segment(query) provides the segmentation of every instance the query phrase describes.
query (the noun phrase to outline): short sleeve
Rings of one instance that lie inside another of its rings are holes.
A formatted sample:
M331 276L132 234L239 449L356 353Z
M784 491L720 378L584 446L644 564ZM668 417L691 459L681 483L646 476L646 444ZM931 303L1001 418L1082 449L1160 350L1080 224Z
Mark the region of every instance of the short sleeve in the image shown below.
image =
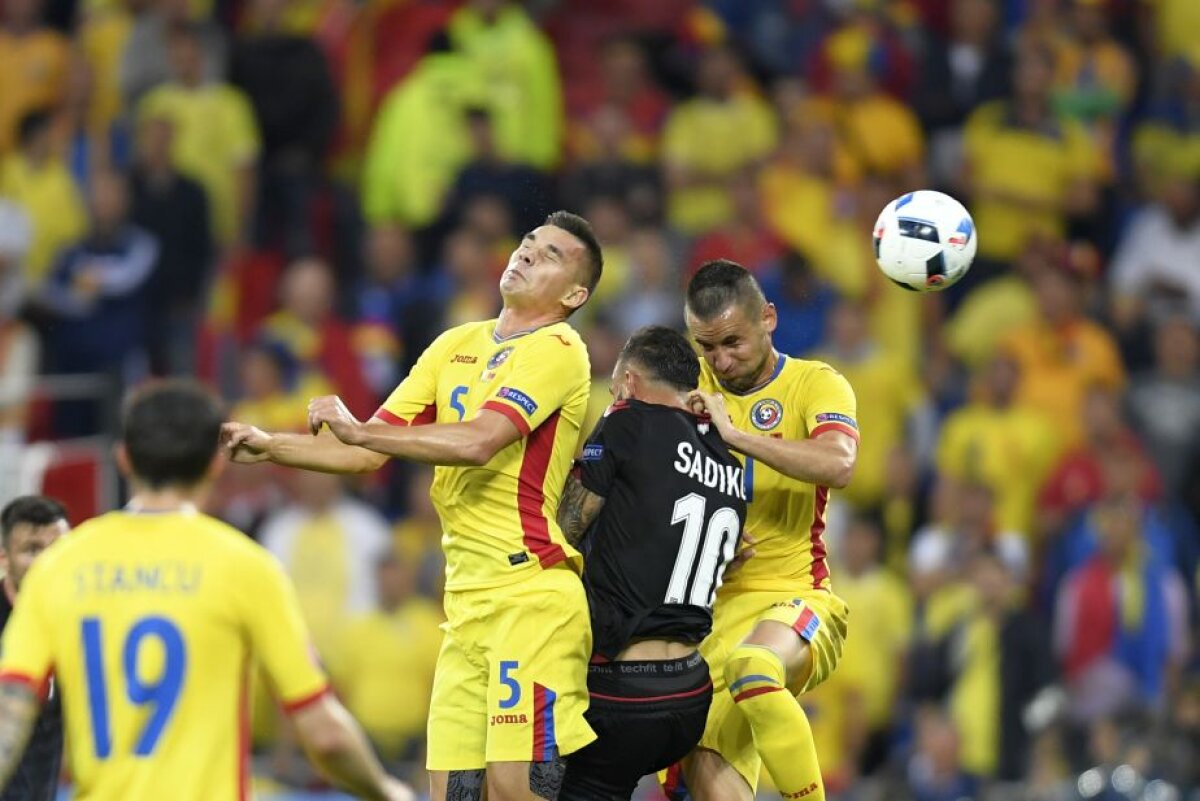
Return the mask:
M446 336L451 332L446 332L429 345L419 358L406 377L391 393L373 416L393 425L401 426L426 424L436 421L437 364L441 363L440 355L445 349Z
M621 401L610 407L589 438L578 461L580 481L587 490L602 497L607 497L612 487L621 464L629 457L638 439L638 425L639 415Z
M287 713L293 713L321 697L329 688L329 682L317 661L294 588L276 558L261 552L255 561L252 578L245 584L253 594L247 601L245 611L253 653L269 677L279 700Z
M859 434L856 416L856 399L850 384L842 374L825 364L818 364L806 385L804 415L810 438L814 438L827 431L838 430L858 440Z
M0 644L0 679L27 683L40 697L44 697L54 665L52 648L50 618L45 607L45 580L39 577L45 572L39 570L36 563L24 582L19 602L15 606Z
M513 364L506 381L481 408L503 414L526 436L544 422L577 394L586 399L590 382L590 367L584 344L574 335L548 334L515 349L512 356Z

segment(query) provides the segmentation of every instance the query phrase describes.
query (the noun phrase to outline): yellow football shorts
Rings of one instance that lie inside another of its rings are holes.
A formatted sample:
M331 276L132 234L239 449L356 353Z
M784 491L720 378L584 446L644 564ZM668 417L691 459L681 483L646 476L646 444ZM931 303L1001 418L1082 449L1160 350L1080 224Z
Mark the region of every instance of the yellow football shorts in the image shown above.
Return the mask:
M844 601L832 593L821 590L810 590L802 592L750 591L718 598L714 610L713 631L699 649L710 666L714 687L714 693L705 732L698 746L718 753L756 789L761 766L748 722L736 707L725 684L724 669L729 655L750 633L759 621L775 620L791 627L809 644L811 651L811 668L807 675L790 677L789 689L797 695L815 688L831 675L840 660L847 629L848 610Z
M467 770L483 768L490 762L547 761L574 752L596 738L583 716L588 706L587 669L592 643L588 607L581 579L567 567L557 567L537 573L529 579L504 587L446 593L444 604L447 617L433 685L428 726L428 770Z

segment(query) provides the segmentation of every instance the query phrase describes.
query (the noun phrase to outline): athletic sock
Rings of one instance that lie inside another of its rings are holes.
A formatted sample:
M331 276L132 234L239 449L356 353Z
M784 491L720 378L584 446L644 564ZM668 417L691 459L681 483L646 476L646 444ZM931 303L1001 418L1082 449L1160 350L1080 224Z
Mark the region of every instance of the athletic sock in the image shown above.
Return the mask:
M784 799L803 799L807 801L824 801L825 794L810 723L799 702L786 688L786 671L780 657L772 650L763 646L741 645L731 654L724 671L728 689L735 702L750 724L756 749Z

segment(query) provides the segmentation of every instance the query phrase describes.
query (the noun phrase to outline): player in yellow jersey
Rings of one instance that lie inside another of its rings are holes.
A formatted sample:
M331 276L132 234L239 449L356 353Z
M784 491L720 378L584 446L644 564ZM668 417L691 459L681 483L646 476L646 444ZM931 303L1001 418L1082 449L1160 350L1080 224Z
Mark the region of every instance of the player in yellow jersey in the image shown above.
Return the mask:
M696 801L751 801L763 763L785 799L824 799L824 792L810 726L796 696L826 680L838 663L846 630L847 607L831 590L823 533L830 488L845 487L854 468L858 440L855 398L847 381L826 364L781 355L771 344L777 316L755 279L738 264L721 259L704 265L689 282L685 315L687 325L703 356L700 388L693 399L708 411L725 442L743 458L747 508L746 533L755 540L755 555L717 592L712 633L700 648L713 671L714 697L706 730L697 750L684 762L684 778Z
M585 719L591 634L577 551L568 543L554 518L589 401L590 369L583 341L564 320L586 302L603 269L601 251L586 221L574 215L558 211L522 240L499 281L504 306L498 319L458 326L443 333L422 355L411 372L367 423L356 420L337 397L316 398L310 406L310 424L318 436L271 434L238 424L227 427L227 443L238 461L261 461L330 472L366 472L395 457L438 465L431 494L443 526L447 566L445 635L436 670L428 726L428 760L433 800L479 801L486 783L490 801L555 801L567 756L596 738Z
M85 522L46 551L29 571L4 636L0 668L0 786L9 780L52 679L65 711L69 763L77 798L98 801L241 801L249 797L248 687L250 665L261 663L309 755L336 783L360 797L385 801L413 801L410 789L384 773L359 727L329 691L328 681L314 659L295 595L279 564L247 536L196 510L224 462L218 444L223 415L217 401L196 384L170 381L135 394L125 410L117 461L134 490L128 507Z

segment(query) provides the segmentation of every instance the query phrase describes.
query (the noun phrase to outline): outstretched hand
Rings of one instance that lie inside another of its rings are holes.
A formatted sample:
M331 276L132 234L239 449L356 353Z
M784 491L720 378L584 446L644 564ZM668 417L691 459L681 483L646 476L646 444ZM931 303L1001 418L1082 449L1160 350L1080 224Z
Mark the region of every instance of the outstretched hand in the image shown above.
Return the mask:
M322 426L327 426L338 440L349 445L359 445L362 440L362 430L365 425L352 415L341 399L334 394L315 398L308 405L308 422L311 433L317 436Z

